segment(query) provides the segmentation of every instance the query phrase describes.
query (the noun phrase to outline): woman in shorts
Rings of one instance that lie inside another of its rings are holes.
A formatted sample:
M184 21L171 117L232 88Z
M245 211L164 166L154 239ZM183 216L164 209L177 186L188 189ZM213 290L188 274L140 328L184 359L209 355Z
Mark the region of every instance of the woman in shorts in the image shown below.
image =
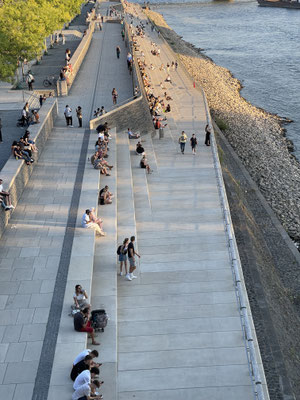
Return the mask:
M125 275L129 274L128 273L127 262L127 254L128 250L129 238L125 238L121 247L119 256L120 268L120 276L124 275L123 274L123 264L124 262L125 271Z

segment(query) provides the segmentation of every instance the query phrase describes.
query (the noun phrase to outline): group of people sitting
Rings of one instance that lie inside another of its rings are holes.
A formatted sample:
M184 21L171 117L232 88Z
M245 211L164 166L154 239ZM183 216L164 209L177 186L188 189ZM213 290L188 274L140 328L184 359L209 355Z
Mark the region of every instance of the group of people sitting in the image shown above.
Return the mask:
M105 114L106 112L104 107L103 105L100 109L99 106L95 111L94 109L93 117L96 118Z
M33 157L33 153L38 151L38 150L34 142L35 141L30 140L30 133L27 129L24 134L20 139L19 141L13 141L11 148L12 153L15 159L24 159L27 165L31 165L34 161Z
M111 137L109 133L108 124L106 121L104 125L99 125L96 129L98 133L98 138L95 144L95 153L91 157L90 161L94 168L100 170L100 173L110 177L109 171L114 167L111 165L105 160L109 157L108 153L109 149L108 144L109 146L109 141Z
M95 213L95 208L89 208L91 209L86 209L85 212L82 217L82 222L81 224L83 228L89 228L94 229L97 235L102 236L106 236L106 234L103 230L103 221L102 219L97 217Z
M94 361L99 355L98 350L93 350L87 349L78 354L73 363L71 372L70 377L74 383L73 382L73 387L74 391L72 396L72 400L87 400L94 399L96 400L104 398L99 392L100 387L104 384L104 381L100 381L99 378L101 364Z
M29 125L37 124L40 123L38 110L34 109L30 111L28 102L26 102L22 110L21 117L18 121L18 124L16 125L23 127L27 127L27 129Z
M166 117L162 117L163 114L171 112L171 107L170 103L173 99L167 92L163 82L160 83L160 88L164 90L163 97L154 94L154 89L149 76L146 71L148 67L146 63L144 54L142 52L142 56L137 59L138 64L147 96L149 108L152 116L155 129L159 129L165 127L167 123L164 124L160 121L165 121ZM166 67L162 63L159 69L162 71L167 71L167 76L165 82L171 82L170 72L171 68L174 72L177 69L178 65L177 61L172 61L171 65L168 63ZM151 54L160 56L160 50L155 42L151 42ZM132 30L133 39L137 36L141 36L137 33L143 31L144 27L142 24L136 26L136 31ZM149 69L153 71L156 67L152 64L150 64Z

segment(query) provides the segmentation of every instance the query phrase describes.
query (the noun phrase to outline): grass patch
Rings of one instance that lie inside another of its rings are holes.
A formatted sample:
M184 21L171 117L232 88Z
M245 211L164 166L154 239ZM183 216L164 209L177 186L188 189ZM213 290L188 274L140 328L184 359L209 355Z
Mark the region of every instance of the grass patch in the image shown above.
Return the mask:
M214 119L218 127L221 131L225 131L229 128L228 127L227 123L223 120L217 117L214 117Z

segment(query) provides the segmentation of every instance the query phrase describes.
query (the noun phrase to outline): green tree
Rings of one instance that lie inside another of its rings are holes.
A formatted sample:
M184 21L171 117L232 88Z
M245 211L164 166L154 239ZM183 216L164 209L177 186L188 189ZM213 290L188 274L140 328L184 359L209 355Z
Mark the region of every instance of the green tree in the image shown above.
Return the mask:
M82 0L13 0L0 3L0 79L4 80L8 80L14 76L17 66L18 60L27 58L26 59L30 60L42 54L44 47L44 39L55 31L62 28L64 23L69 22L80 10Z

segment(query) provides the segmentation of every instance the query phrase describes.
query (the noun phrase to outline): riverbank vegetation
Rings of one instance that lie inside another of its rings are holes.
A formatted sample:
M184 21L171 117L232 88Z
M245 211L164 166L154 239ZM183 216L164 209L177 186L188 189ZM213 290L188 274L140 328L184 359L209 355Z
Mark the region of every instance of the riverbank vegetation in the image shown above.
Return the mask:
M83 1L79 0L17 0L13 1L5 1L0 6L0 80L8 80L13 77L19 63L26 59L31 60L41 55L45 49L45 39L56 30L61 29L65 23L69 22L74 16L80 12L80 8Z

